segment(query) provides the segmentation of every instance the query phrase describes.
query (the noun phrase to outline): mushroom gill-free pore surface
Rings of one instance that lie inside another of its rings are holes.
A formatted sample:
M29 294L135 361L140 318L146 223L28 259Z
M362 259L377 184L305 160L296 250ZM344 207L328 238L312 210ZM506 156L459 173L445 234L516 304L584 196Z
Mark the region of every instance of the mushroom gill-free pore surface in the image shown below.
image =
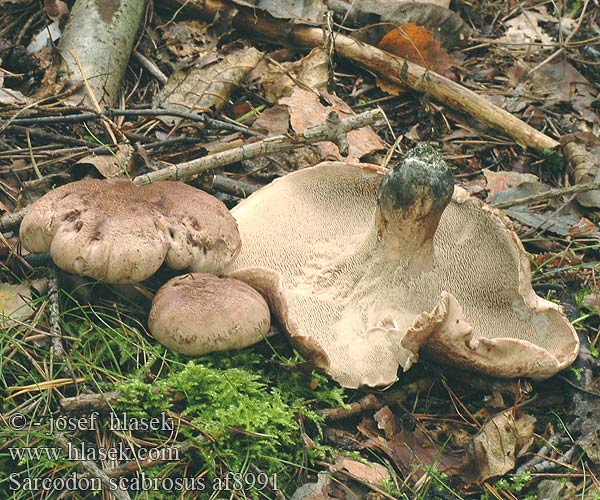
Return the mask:
M56 265L66 271L111 283L136 283L153 275L163 262L175 270L190 269L194 271L219 272L234 258L239 249L240 239L236 224L225 205L209 194L180 182L161 181L139 187L127 180L103 180L89 179L71 183L53 190L31 205L21 224L20 241L29 252L50 252Z
M537 296L531 288L529 265L519 241L505 218L456 187L446 208L434 205L432 185L414 190L408 209L397 201L386 203L386 197L394 195L394 178L401 169L426 168L431 159L442 161L429 149L422 148L385 176L385 170L375 166L328 162L287 175L250 196L232 211L240 230L243 250L227 271L232 275L249 283L268 297L273 311L292 341L344 387L388 385L397 379L398 366L406 370L417 360L420 348L435 359L498 376L546 378L569 365L577 355L579 339L557 305ZM442 169L436 179L448 183Z

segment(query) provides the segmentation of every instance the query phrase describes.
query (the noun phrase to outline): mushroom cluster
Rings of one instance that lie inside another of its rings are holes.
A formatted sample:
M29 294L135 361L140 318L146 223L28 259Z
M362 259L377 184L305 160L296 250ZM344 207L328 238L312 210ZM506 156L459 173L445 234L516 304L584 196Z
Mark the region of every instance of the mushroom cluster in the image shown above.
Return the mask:
M116 179L105 180L87 179L62 186L50 192L31 205L21 224L20 239L25 249L31 252L49 252L56 265L67 272L111 283L137 283L153 275L163 263L176 270L190 269L194 271L218 273L237 255L240 247L240 239L236 224L226 207L211 195L180 182L162 181L138 187L128 180Z
M402 164L388 171L373 165L328 162L284 176L250 196L232 210L242 236L242 250L227 270L229 276L243 280L266 296L274 314L293 343L344 387L384 386L395 382L399 366L406 370L418 359L419 350L436 360L465 367L496 376L546 378L567 367L578 356L578 337L559 306L536 295L531 286L529 264L523 249L508 220L455 186L448 166L431 147L422 145L409 152Z
M211 351L245 347L262 339L270 328L270 314L264 299L246 284L230 278L219 278L208 273L218 274L233 260L239 251L241 242L236 223L224 204L209 194L180 182L161 181L139 187L129 181L120 179L101 180L87 179L62 186L50 192L30 206L20 228L20 239L24 248L31 252L49 252L56 265L67 272L113 284L129 284L141 282L153 275L163 263L174 270L190 270L195 272L169 280L156 294L150 313L149 328L155 338L169 348L188 355L200 355Z
M136 283L152 275L164 261L172 269L193 271L168 281L155 295L148 325L155 338L169 348L190 355L245 347L265 338L272 313L295 346L344 387L385 386L397 380L398 368L409 369L422 353L435 360L502 377L548 378L574 361L579 349L578 337L559 306L536 295L531 286L529 264L521 244L506 218L454 185L449 167L430 146L422 145L409 152L402 163L389 171L374 165L327 162L286 175L254 193L229 213L223 204L206 193L179 182L158 182L139 187L126 180L84 180L58 188L32 205L20 228L23 247L34 252L50 251L55 263L66 271L113 283Z

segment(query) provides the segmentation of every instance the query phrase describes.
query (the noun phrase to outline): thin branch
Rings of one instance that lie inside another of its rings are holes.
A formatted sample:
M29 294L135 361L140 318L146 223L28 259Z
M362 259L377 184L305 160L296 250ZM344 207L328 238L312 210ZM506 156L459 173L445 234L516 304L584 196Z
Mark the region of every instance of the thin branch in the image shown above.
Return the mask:
M61 434L56 434L54 437L55 442L66 451L70 451L70 456L73 457L79 466L92 476L99 479L101 483L107 491L111 491L114 496L117 500L132 500L128 492L119 488L115 489L114 484L106 474L94 462L87 460L79 454L79 450L70 445L69 441Z
M237 148L221 152L136 177L133 182L137 185L141 185L161 180L188 180L199 174L211 169L222 167L239 161L293 149L304 145L327 141L337 144L342 154L347 150L348 144L345 136L347 132L373 124L382 114L381 110L376 109L342 119L335 113L330 113L325 122L321 125L306 130L296 135L287 134L270 137L258 142L247 144Z
M542 193L539 193L521 198L497 203L492 203L492 206L499 209L504 209L519 205L526 205L531 203L545 201L566 195L600 189L600 182L595 182L597 183L579 184L563 188L552 189Z
M252 130L242 125L238 125L215 119L206 115L169 108L153 108L149 109L109 109L99 112L88 112L66 115L21 118L9 119L0 121L0 126L9 127L15 125L19 125L23 126L28 125L81 123L86 121L99 119L104 116L111 118L118 116L172 116L181 118L195 122L201 122L212 128L226 130L235 131L259 137L264 137L264 134Z

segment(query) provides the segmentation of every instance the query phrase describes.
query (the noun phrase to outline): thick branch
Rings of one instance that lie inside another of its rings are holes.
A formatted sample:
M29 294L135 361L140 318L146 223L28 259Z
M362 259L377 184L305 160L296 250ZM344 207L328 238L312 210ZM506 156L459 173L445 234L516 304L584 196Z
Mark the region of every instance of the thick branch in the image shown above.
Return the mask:
M450 106L457 111L469 114L484 125L500 131L513 138L517 143L539 151L556 149L559 143L488 100L463 86L423 67L400 58L377 48L342 35L337 35L335 39L335 49L338 54L376 72L384 78L394 83L406 86L429 95L435 99ZM321 29L303 27L292 30L292 40L303 45L314 46L323 44L323 33Z

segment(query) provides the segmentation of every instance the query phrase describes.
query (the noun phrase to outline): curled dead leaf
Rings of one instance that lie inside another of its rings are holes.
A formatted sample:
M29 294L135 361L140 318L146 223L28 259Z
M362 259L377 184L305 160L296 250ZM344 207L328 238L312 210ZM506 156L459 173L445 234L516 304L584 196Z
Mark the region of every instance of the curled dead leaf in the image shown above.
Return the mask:
M464 473L472 480L482 482L489 478L502 475L514 468L516 458L532 444L535 418L524 414L518 418L513 417L512 410L507 410L498 414L484 424L480 431L472 439L467 448L466 452Z
M406 59L441 74L445 73L451 67L457 64L457 61L444 49L439 41L433 37L432 33L427 29L414 23L409 23L401 27L396 28L388 32L379 42L378 47L395 55Z

